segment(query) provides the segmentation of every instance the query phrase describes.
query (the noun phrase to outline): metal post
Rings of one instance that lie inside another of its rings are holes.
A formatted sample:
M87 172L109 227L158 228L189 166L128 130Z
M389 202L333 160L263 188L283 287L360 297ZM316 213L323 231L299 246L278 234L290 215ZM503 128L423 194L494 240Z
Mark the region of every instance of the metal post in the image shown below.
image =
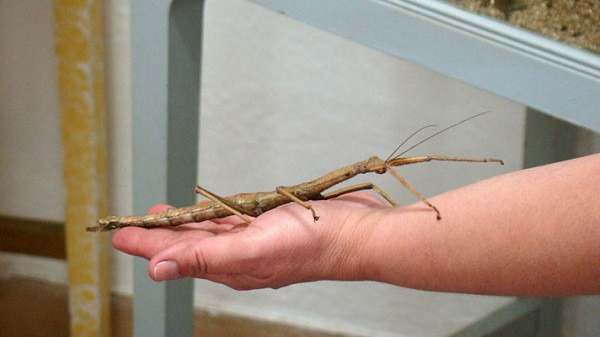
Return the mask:
M133 117L133 208L135 213L145 213L151 205L165 202L177 206L195 203L193 190L197 177L198 135L201 35L203 7L204 1L132 0L132 57ZM193 280L189 279L157 283L150 279L147 272L147 261L136 258L134 264L134 336L192 336L193 326Z

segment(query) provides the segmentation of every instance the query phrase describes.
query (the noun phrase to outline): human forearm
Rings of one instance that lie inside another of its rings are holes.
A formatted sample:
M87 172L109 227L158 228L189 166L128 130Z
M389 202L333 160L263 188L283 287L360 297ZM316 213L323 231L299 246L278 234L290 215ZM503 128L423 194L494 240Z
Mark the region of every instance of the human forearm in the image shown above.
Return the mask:
M149 259L149 273L156 281L185 277L199 277L222 283L236 289L279 287L295 283L319 280L375 280L425 290L506 295L563 295L600 293L600 209L596 194L600 189L600 154L567 162L492 178L430 199L441 211L442 219L438 222L429 208L421 203L399 208L387 207L367 193L348 194L332 200L312 202L313 208L322 217L317 223L304 208L291 203L262 214L247 225L235 217L184 225L175 229L123 228L113 236L113 245L122 251ZM164 205L152 211L165 209Z
M401 208L378 210L370 218L375 220L365 263L366 273L372 279L404 286L428 290L507 295L558 295L600 293L600 207L596 198L600 187L600 154L579 159L496 177L430 199L442 211L443 219L437 222L425 205L417 204Z

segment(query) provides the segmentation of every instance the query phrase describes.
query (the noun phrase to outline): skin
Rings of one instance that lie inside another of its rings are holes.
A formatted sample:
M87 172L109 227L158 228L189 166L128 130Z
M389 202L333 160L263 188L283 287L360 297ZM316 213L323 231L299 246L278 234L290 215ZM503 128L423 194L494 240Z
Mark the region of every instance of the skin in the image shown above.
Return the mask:
M441 211L442 219L437 221L433 212L421 203L393 209L368 193L351 193L332 200L311 202L321 220L314 222L309 211L297 205L288 204L265 213L254 219L249 226L234 217L170 228L147 229L131 227L121 229L113 237L113 247L126 253L146 258L150 277L158 281L183 277L203 278L224 284L235 289L277 288L296 283L320 280L373 280L412 288L435 291L518 296L548 296L600 294L600 202L597 197L600 190L600 153L591 156L507 174L482 181L429 199ZM164 210L168 205L156 205L149 212Z

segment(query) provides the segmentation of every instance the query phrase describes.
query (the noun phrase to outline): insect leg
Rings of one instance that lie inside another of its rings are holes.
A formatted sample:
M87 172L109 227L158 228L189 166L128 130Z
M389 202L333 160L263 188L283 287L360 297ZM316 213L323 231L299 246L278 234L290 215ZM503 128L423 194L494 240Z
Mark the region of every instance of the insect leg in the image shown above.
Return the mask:
M199 186L196 186L195 191L196 193L200 194L216 203L233 214L238 216L240 218L245 222L249 224L251 223L251 220L243 214L244 210L238 207L234 204L203 188Z
M300 199L290 192L285 188L285 187L281 186L276 188L276 192L286 197L305 208L311 211L314 221L317 221L319 218L314 210L311 205Z
M391 167L387 165L387 170L406 188L421 201L431 208L436 212L437 216L437 220L441 220L441 215L438 209L432 204L423 196L411 185L400 175Z
M331 199L339 196L345 194L357 191L371 189L375 191L379 194L393 206L398 206L396 202L384 191L373 183L363 183L342 188L326 194L324 196L325 199Z
M499 159L491 158L473 158L459 157L437 156L426 156L397 158L393 158L387 161L391 166L395 166L426 162L435 161L444 161L467 162L478 162L482 163L491 162L496 162L504 165L503 161Z

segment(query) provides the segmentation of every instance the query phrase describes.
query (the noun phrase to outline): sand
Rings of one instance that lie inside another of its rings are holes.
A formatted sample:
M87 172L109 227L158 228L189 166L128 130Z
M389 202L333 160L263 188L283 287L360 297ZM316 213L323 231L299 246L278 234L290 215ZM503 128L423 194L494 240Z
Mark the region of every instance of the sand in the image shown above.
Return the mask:
M548 37L595 53L600 54L600 0L447 0L453 3L472 11L508 22L513 25L533 31Z

